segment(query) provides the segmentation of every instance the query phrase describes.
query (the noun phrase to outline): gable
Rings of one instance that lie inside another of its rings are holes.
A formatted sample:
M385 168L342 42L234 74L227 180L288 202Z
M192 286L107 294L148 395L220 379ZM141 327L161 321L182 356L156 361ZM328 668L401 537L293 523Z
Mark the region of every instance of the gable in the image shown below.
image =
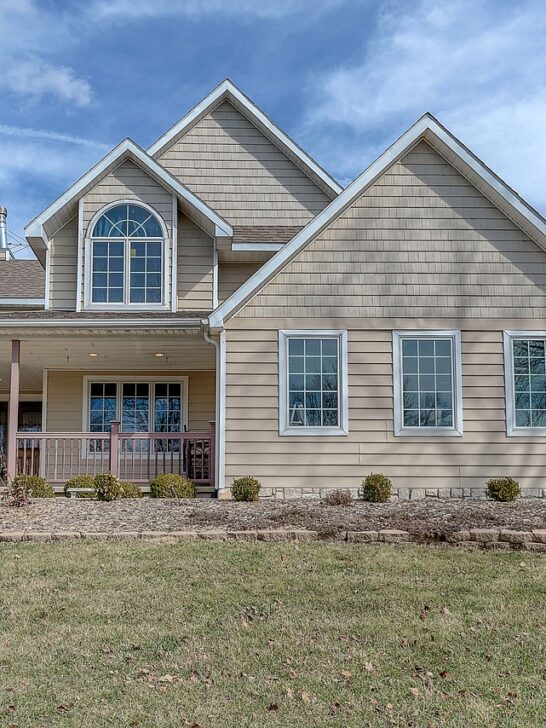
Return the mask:
M171 145L162 150L158 160L167 170L233 225L296 226L303 226L328 205L331 200L301 169L239 111L229 101L224 101L181 136L173 138Z
M84 236L89 235L88 225L98 211L106 205L121 200L132 200L151 206L163 219L167 227L169 237L172 237L173 219L173 194L168 191L140 167L130 160L126 160L93 186L83 197L83 230Z
M390 168L256 294L235 316L243 318L260 317L459 318L544 318L546 314L546 253L426 142L422 141Z

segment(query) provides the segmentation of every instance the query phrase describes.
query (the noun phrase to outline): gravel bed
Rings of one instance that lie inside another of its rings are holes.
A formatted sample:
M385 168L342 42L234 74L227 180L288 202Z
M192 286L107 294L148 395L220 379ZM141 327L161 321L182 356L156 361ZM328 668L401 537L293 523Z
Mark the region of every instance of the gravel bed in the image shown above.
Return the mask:
M0 531L101 531L105 532L152 530L171 531L192 529L225 528L233 530L284 528L307 528L332 537L337 531L400 529L415 535L441 537L455 531L473 528L502 528L518 530L546 529L546 500L521 500L514 503L499 503L481 500L429 499L417 501L400 501L383 504L371 504L358 501L347 507L322 505L319 501L302 500L280 501L261 501L257 503L238 503L211 499L183 500L127 499L109 503L80 499L54 498L33 501L31 505L20 509L0 505Z

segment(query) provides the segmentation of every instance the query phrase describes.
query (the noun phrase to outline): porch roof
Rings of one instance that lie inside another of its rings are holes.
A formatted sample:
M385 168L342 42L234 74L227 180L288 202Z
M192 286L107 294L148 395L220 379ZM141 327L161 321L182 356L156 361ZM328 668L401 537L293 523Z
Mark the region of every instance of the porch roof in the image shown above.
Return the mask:
M37 330L28 336L0 336L0 392L8 393L10 381L11 338L19 338L21 342L20 363L20 390L26 392L42 392L44 370L77 371L92 375L119 373L134 373L142 376L149 375L168 374L172 372L215 370L215 349L195 330L191 332L178 329L174 337L170 331L161 330L135 335L130 330L102 331L98 336L96 332L81 333L70 329L58 335L53 330L41 335Z

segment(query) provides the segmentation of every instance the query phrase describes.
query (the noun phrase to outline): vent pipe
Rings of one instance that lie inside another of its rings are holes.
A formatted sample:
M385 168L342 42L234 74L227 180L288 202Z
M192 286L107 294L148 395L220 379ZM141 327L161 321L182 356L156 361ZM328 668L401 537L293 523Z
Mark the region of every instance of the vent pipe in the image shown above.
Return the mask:
M3 207L0 207L0 250L7 251L8 247L7 232L7 209Z

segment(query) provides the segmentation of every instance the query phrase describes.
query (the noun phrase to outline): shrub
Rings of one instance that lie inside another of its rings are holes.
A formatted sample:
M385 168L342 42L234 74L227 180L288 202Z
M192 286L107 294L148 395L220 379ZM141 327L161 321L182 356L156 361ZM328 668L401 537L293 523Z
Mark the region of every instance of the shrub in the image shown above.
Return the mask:
M240 478L234 479L231 485L231 492L235 501L245 501L249 502L258 500L261 487L260 481L253 477L246 476Z
M186 477L176 474L161 474L150 480L150 496L154 498L192 498L196 496L196 491L194 483Z
M64 490L65 496L69 497L69 488L89 488L93 491L76 494L78 498L95 498L96 494L93 476L87 475L80 475L72 478L65 483Z
M116 500L122 497L122 487L120 481L110 473L103 473L95 476L94 481L94 486L98 500L105 501L111 501Z
M24 487L30 497L39 498L52 498L55 494L52 486L43 478L39 476L29 475L19 475L14 478L13 485L15 488Z
M9 507L23 507L30 504L30 501L28 489L25 479L17 478L13 481L9 476L5 475L2 481L6 483L6 492L3 496L3 499Z
M391 495L392 484L390 479L383 474L377 473L370 473L362 482L362 486L359 492L359 497L365 501L374 502L387 502Z
M510 502L515 500L520 494L519 482L510 477L503 477L501 478L494 478L487 481L486 486L487 495L494 500L504 502Z
M353 505L353 496L350 490L333 490L328 492L322 500L322 504L329 506L343 506L345 507Z
M142 498L142 493L141 488L131 482L127 481L121 481L121 498Z

